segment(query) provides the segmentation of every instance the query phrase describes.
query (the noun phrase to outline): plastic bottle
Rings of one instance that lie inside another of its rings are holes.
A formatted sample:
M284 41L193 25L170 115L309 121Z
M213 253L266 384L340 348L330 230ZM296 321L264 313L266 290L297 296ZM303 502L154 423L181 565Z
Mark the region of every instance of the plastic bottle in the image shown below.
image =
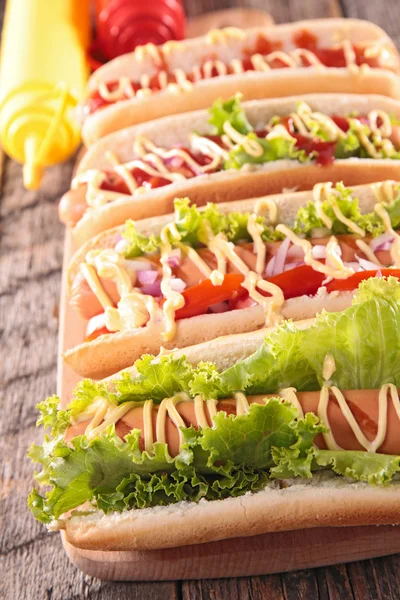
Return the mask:
M80 143L79 122L75 119L74 108L84 94L88 71L85 51L88 45L90 28L89 11L89 0L8 0L3 31L0 73L0 141L6 153L19 162L24 164L23 175L25 188L38 189L45 168L69 157Z

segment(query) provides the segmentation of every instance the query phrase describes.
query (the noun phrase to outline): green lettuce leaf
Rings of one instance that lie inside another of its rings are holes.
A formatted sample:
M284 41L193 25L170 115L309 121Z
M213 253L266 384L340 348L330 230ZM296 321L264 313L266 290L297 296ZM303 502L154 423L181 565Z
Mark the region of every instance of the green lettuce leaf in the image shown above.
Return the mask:
M143 401L151 397L154 402L160 402L165 398L171 397L178 392L189 392L189 384L193 371L193 367L185 357L175 358L170 355L155 357L151 355L143 355L140 359L135 362L136 373L133 375L127 371L121 374L121 378L114 382L116 392L119 403L127 401Z
M37 422L37 426L43 425L45 429L50 429L53 436L63 434L69 425L71 416L69 411L59 409L60 401L59 396L53 395L42 402L37 404L36 407L39 411L41 416L39 418ZM88 399L89 404L92 399Z
M159 237L154 235L144 236L137 231L135 222L132 220L127 220L125 223L122 235L123 239L127 242L127 247L125 248L123 253L125 257L129 259L144 255L145 254L151 254L155 252L159 249L160 243Z
M237 94L229 100L224 102L221 98L215 101L209 111L210 117L209 122L213 128L212 133L216 135L223 135L224 131L223 126L225 122L229 122L236 130L242 134L246 134L251 131L253 128L247 119L245 112L241 105L241 95Z
M295 140L284 137L277 137L269 139L259 137L254 133L248 133L247 139L252 140L256 140L263 150L262 154L258 156L254 156L247 153L242 144L236 145L229 153L228 157L224 163L224 169L239 169L247 164L262 164L273 161L284 159L295 159L301 162L305 162L313 158L313 154L307 155L304 150L299 150L295 148Z
M303 419L299 420L296 426L297 441L289 447L285 447L279 446L272 448L272 456L276 466L271 469L270 477L275 478L286 479L293 477L299 477L308 478L312 477L312 471L314 455L313 441L317 432L319 433L328 432L327 428L318 422L318 417L311 413L307 413Z
M400 227L400 187L397 187L396 192L397 196L391 204L385 206L390 218L393 229L396 229Z
M351 124L349 129L344 137L339 137L335 147L335 159L344 159L358 156L363 150L357 135L354 131L354 125Z
M206 245L208 241L208 232L207 228L211 227L212 232L216 235L221 232L224 233L229 241L238 242L250 242L252 239L247 229L248 221L250 214L236 211L225 213L221 212L217 204L208 203L204 210L199 210L194 204L190 206L190 201L187 197L183 199L175 199L174 203L175 209L175 222L183 243L196 247L200 244ZM265 224L265 219L261 216L256 219L264 227L263 238L269 241L281 238L280 234L270 227Z
M73 397L68 407L72 418L74 418L81 413L86 411L87 409L97 397L108 398L106 399L113 400L105 383L97 382L88 379L84 379L78 383L74 390Z
M45 439L42 452L38 453L34 447L30 454L32 459L41 463L44 473L38 474L38 482L52 488L44 496L34 489L29 498L29 506L36 517L46 524L86 502L106 512L113 510L122 510L126 507L139 508L174 502L186 499L196 501L201 498L214 499L235 496L262 488L268 480L268 466L273 466L272 448L275 443L285 447L299 443L298 429L303 421L295 422L296 412L293 406L278 399L273 399L262 405L251 405L248 415L233 417L221 412L215 418L215 424L212 429L196 430L192 428L183 429L185 441L178 456L171 459L166 444L156 443L152 454L140 451L140 431L133 431L122 441L117 437L114 426L110 426L105 434L89 441L84 435L75 437L70 446L60 437L54 440ZM314 426L314 436L320 429Z
M181 242L195 248L207 244L209 225L215 235L221 232L225 234L228 240L237 243L251 242L252 239L247 229L250 213L234 211L223 213L218 205L209 202L204 210L199 210L195 204L190 205L190 198L174 199L174 221L181 236ZM373 236L377 236L384 232L383 222L375 212L361 214L358 199L352 196L352 190L341 183L337 183L333 191L340 210L344 216L350 219L367 233ZM143 236L137 232L135 223L128 219L123 232L123 237L129 244L124 253L125 258L133 258L146 254L152 254L160 250L160 237L152 235L148 237ZM307 205L299 209L291 227L296 234L308 237L312 236L315 230L326 229L323 223L317 215L314 202L310 201ZM332 228L330 232L336 235L352 233L342 221L338 220L334 213L329 200L325 200L322 205L323 210L332 221ZM396 198L392 203L386 206L394 228L400 227L400 187L396 191ZM284 236L268 225L264 217L260 216L256 219L263 227L262 237L265 242L281 240Z
M334 357L336 368L330 382L342 389L375 389L386 383L400 384L400 306L399 302L400 284L396 278L391 277L387 279L372 278L361 283L352 306L340 313L329 313L325 311L317 316L313 326L305 332L302 345L304 353L310 365L317 376L319 384L323 385L322 369L325 356L328 352Z
M252 355L221 373L220 380L222 389L228 393L238 390L246 390L248 394L272 393L279 389L294 386L298 391L306 390L311 391L319 388L315 373L303 350L303 341L305 333L297 328L295 324L290 321L286 321L273 330L266 338L261 347Z
M270 398L265 405L257 404L252 404L247 415L238 416L228 415L221 410L214 418L214 427L204 431L199 440L202 448L209 453L209 463L232 461L235 465L241 463L263 469L272 467L274 463L272 456L272 448L276 447L281 448L304 446L300 433L304 424L304 420L295 421L298 413L293 405L278 398ZM310 447L315 436L320 430L317 417L311 424L312 434L307 441Z
M374 236L378 236L384 232L384 227L382 221L375 212L361 214L359 206L359 201L357 197L352 196L352 190L346 187L341 183L337 183L332 193L334 195L340 210L345 217L351 220L368 234ZM318 217L314 202L310 201L307 205L299 209L294 222L293 231L299 235L311 236L314 229L325 229L325 225ZM338 220L333 210L329 198L322 203L323 212L332 220L332 227L330 232L336 235L352 233L349 229L342 221ZM397 226L400 222L400 196L392 206L393 214L393 226Z
M337 474L358 481L366 482L374 485L381 484L386 484L391 481L394 475L400 471L400 456L372 453L368 453L360 451L333 451L316 449L313 451L315 463L320 467L330 468Z

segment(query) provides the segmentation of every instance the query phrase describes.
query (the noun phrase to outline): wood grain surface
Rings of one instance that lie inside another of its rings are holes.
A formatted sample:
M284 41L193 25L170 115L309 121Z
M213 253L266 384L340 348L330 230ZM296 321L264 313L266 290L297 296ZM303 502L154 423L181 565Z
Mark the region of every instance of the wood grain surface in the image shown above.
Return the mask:
M153 583L111 583L84 576L67 561L59 534L47 534L26 509L26 498L32 483L33 468L25 456L28 446L41 438L35 427L36 414L35 403L55 392L56 380L57 324L64 231L57 218L57 200L69 186L73 162L53 168L46 173L40 192L27 192L23 189L20 167L6 158L2 169L0 209L0 387L1 391L0 450L0 600L74 600L85 598L96 600L294 600L398 600L400 585L400 555L343 565L275 575L230 579ZM187 15L194 16L212 10L235 7L251 7L269 12L277 23L308 18L344 15L350 17L366 18L382 26L400 46L400 3L396 0L344 0L340 3L330 0L185 0ZM4 0L0 0L0 17L4 7Z

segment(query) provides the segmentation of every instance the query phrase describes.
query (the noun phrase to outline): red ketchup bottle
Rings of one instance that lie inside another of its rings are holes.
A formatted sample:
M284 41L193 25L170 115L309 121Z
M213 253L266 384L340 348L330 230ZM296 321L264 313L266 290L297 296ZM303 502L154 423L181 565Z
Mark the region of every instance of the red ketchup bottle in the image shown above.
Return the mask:
M96 11L96 51L102 55L104 61L112 59L122 54L132 51L136 46L151 43L158 45L170 40L179 40L185 37L186 20L181 0L97 0Z

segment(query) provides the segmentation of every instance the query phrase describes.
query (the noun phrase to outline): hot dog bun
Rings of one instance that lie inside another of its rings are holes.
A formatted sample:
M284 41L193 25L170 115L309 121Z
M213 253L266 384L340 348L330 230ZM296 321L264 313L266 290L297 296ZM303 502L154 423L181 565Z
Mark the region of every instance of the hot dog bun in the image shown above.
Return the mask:
M64 355L67 364L84 377L103 378L130 365L143 353L158 354L161 346L169 350L200 344L216 337L252 331L265 326L265 311L258 305L242 310L231 311L221 314L207 314L178 321L176 336L169 342L162 342L161 335L163 328L163 323L154 323L150 326L101 336L95 340L83 343L67 351ZM325 308L329 311L340 311L351 304L352 292L334 292L330 294L323 292L314 297L303 296L286 300L281 313L284 317L298 320L310 318ZM116 235L122 231L121 227L100 234L85 244L77 251L71 261L68 271L68 286L70 295L74 280L86 255L90 250L102 248L112 248L115 244ZM285 224L292 224L300 207L305 206L313 197L312 192L292 192L268 197L278 206L278 221ZM144 235L157 234L172 218L171 214L161 217L142 220L137 223L137 230ZM354 196L358 198L361 213L372 211L376 200L372 186L354 187ZM222 212L238 211L243 212L253 212L257 198L221 204Z
M209 202L219 203L280 192L285 188L310 189L315 184L322 181L343 182L347 185L400 178L400 161L387 159L337 159L332 165L322 167L312 163L301 164L294 160L278 160L258 166L247 166L239 170L222 171L207 175L202 175L141 193L133 196L123 195L103 206L88 209L73 229L74 237L79 245L105 229L119 225L129 218L140 219L172 212L174 197L188 195L199 207ZM106 169L111 167L106 157L107 151L114 152L122 162L132 159L132 143L135 136L144 135L157 145L167 147L186 144L192 131L210 132L208 111L198 111L182 115L178 115L125 129L102 138L87 151L78 167L78 175L92 169ZM347 115L353 111L365 114L374 109L383 110L400 120L400 102L380 96L369 96L320 94L302 97L312 109L326 114ZM286 115L295 110L299 96L276 100L253 101L244 105L248 119L256 127L264 126L273 115ZM67 193L60 203L60 214L65 213L65 208L85 201L86 185L82 185Z
M261 99L319 92L330 93L334 92L368 94L378 91L383 95L398 98L400 93L399 81L392 71L378 68L328 68L320 67L272 69L266 72L249 72L201 80L194 84L191 89L176 93L167 90L145 96L120 101L100 109L87 117L83 126L83 139L87 146L108 134L128 126L169 115L205 108L219 97L226 99L240 90L245 100ZM316 36L319 45L325 47L337 45L344 38L355 44L369 42L385 47L391 54L393 71L398 71L399 59L393 44L384 31L374 24L364 21L349 19L322 19L279 25L272 28L256 28L244 31L221 30L219 36L209 35L160 47L161 54L170 71L179 68L188 74L195 64L201 65L209 53L228 64L233 58L243 58L245 50L254 47L258 36L263 33L272 43L277 42L283 50L294 50L292 35L305 30ZM101 82L112 82L124 76L132 80L139 80L144 73L155 74L155 65L150 55L138 50L108 62L93 74L88 83L88 93L95 91Z
M396 481L385 487L375 487L361 483L352 483L342 478L316 473L311 480L290 480L287 487L280 489L278 482L271 483L262 491L236 498L195 503L183 502L174 505L129 511L107 515L99 511L86 515L69 517L60 523L67 541L77 547L92 550L148 550L208 542L223 539L256 535L269 532L328 526L342 526L400 524L400 482Z

